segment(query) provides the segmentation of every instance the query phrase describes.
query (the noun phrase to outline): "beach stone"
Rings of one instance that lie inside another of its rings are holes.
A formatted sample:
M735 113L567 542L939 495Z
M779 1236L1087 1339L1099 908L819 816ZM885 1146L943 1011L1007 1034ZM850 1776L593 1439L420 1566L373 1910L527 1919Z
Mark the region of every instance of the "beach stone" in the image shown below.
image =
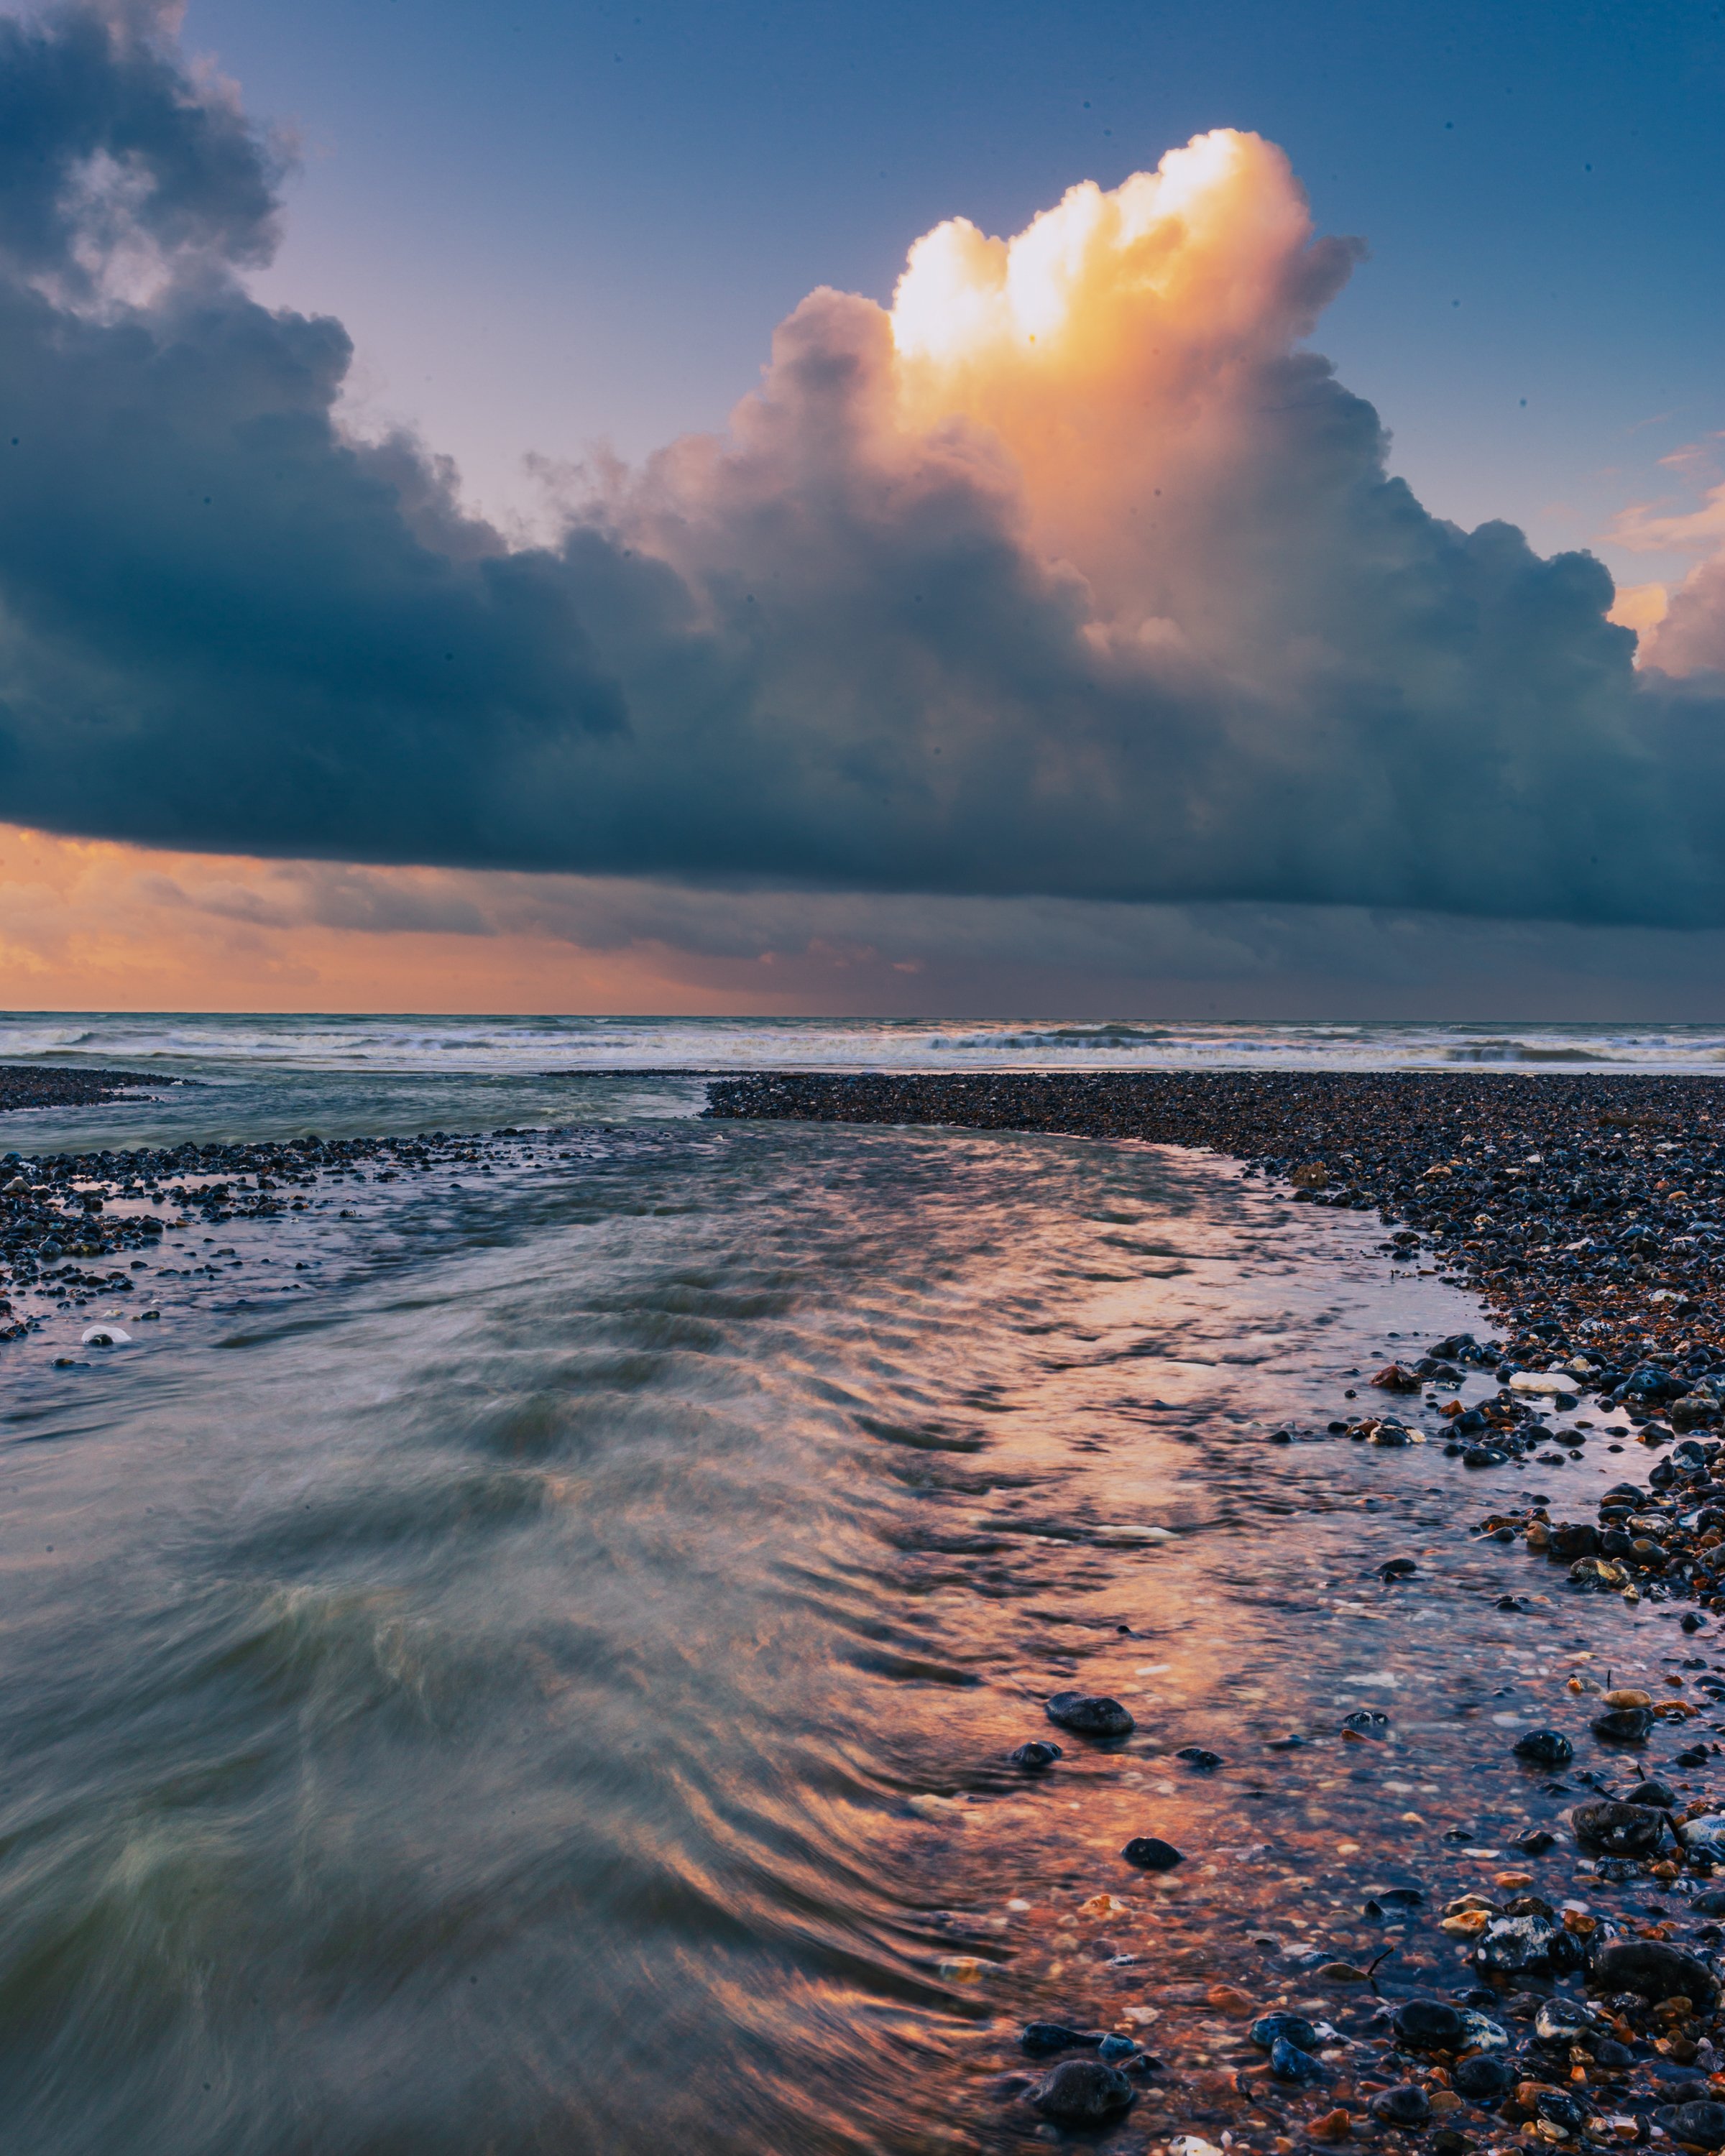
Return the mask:
M1541 2092L1534 2102L1537 2118L1561 2128L1569 2135L1579 2134L1584 2130L1591 2114L1586 2106L1577 2097L1562 2090L1550 2089Z
M1531 1763L1547 1768L1562 1767L1574 1758L1574 1749L1569 1739L1559 1732L1547 1728L1527 1732L1514 1743L1513 1749L1516 1756Z
M1608 1743L1634 1744L1644 1743L1651 1732L1654 1718L1650 1708L1640 1707L1612 1707L1594 1718L1589 1727L1596 1737Z
M1276 2011L1254 2020L1247 2030L1248 2040L1261 2050L1271 2051L1277 2041L1285 2041L1305 2051L1316 2052L1322 2041L1316 2025L1306 2017L1289 2011Z
M1400 2005L1392 2020L1398 2038L1418 2049L1449 2050L1458 2048L1465 2039L1466 2019L1461 2010L1444 2000L1412 1999Z
M1042 2116L1060 2123L1080 2126L1103 2124L1122 2115L1136 2099L1132 2085L1118 2069L1096 2061L1073 2060L1063 2061L1030 2091L1028 2101Z
M1457 2093L1478 2104L1493 2104L1505 2098L1517 2084L1517 2071L1507 2060L1481 2052L1459 2062L1450 2073L1451 2082Z
M1600 1545L1598 1530L1589 1523L1554 1523L1550 1531L1548 1544L1548 1553L1552 1558L1566 1563L1573 1563L1597 1553Z
M1559 1974L1579 1964L1583 1954L1577 1939L1545 1914L1525 1913L1492 1917L1480 1937L1471 1956L1474 1965L1483 1972L1500 1974Z
M1373 2097L1369 2107L1372 2115L1384 2123L1398 2126L1413 2127L1425 2123L1431 2116L1431 2103L1425 2090L1414 2083L1404 2083L1384 2090Z
M1125 1861L1138 1868L1158 1872L1168 1871L1184 1861L1183 1853L1166 1841L1154 1836L1136 1836L1127 1842L1121 1853Z
M1397 1362L1382 1368L1371 1378L1370 1383L1378 1389L1398 1394L1418 1393L1423 1389L1423 1380L1411 1369Z
M1608 1992L1628 1992L1655 2003L1668 1998L1688 1997L1697 2008L1710 2009L1717 1994L1717 1984L1707 1966L1695 1955L1678 1947L1661 1941L1620 1939L1606 1941L1594 1954L1590 1973L1593 1984Z
M1274 2078L1283 2082L1312 2084L1329 2079L1328 2071L1318 2058L1281 2036L1271 2046L1269 2070Z
M1225 1763L1220 1755L1198 1746L1189 1746L1182 1748L1174 1755L1197 1772L1210 1772Z
M1534 2033L1543 2042L1568 2042L1593 2026L1592 2019L1585 2007L1576 2000L1557 1997L1543 2000L1534 2016Z
M1657 2113L1658 2122L1674 2140L1714 2149L1725 2145L1725 2104L1712 2099L1682 2102Z
M1635 1785L1627 1792L1623 1801L1630 1805L1654 1808L1664 1811L1671 1810L1677 1803L1676 1796L1666 1785L1655 1779L1647 1779Z
M1690 1906L1695 1913L1711 1917L1725 1916L1725 1885L1707 1889L1695 1896Z
M1579 1840L1588 1849L1614 1856L1645 1856L1658 1847L1667 1825L1662 1810L1638 1802L1600 1799L1575 1806L1571 1820Z
M1136 1727L1134 1718L1122 1704L1111 1697L1068 1691L1055 1695L1045 1703L1045 1714L1056 1725L1081 1734L1101 1738L1116 1738L1131 1734Z
M1034 1773L1045 1771L1064 1755L1062 1748L1050 1741L1032 1740L1019 1746L1009 1756L1009 1761L1023 1770Z
M1033 2056L1049 2056L1068 2048L1097 2049L1102 2040L1101 2031L1082 2031L1070 2025L1050 2022L1034 2022L1023 2028L1019 2041L1022 2050Z

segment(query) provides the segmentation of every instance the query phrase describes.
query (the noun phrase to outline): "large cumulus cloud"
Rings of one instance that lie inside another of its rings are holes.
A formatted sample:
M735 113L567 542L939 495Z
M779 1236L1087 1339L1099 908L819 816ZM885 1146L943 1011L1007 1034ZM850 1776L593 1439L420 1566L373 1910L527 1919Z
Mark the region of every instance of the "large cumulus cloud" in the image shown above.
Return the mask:
M0 817L183 849L884 891L1402 906L1594 921L1725 922L1720 685L1634 670L1634 636L1607 622L1610 580L1588 556L1542 560L1505 524L1465 532L1432 517L1387 470L1382 426L1301 342L1349 267L1349 249L1317 239L1281 154L1250 135L1206 136L1111 193L1082 187L1009 244L954 223L918 244L893 310L819 291L778 331L770 368L724 439L680 441L637 472L601 471L557 545L514 548L461 511L449 471L409 442L356 444L333 416L351 349L338 324L259 307L242 280L272 245L280 158L227 90L187 71L158 21L78 9L0 25Z

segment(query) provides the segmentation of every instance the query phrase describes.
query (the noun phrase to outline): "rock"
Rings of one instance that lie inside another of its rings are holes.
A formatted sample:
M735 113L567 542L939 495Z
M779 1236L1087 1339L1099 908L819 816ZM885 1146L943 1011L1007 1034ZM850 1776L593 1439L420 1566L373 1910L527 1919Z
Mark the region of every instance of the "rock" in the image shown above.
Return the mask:
M1271 2048L1270 2071L1275 2079L1289 2083L1313 2084L1329 2079L1328 2071L1319 2059L1282 2037L1278 2037Z
M1594 1734L1604 1742L1636 1745L1645 1741L1651 1730L1654 1718L1650 1708L1644 1707L1611 1707L1594 1718L1589 1725Z
M1578 1965L1583 1955L1578 1940L1549 1917L1531 1913L1495 1917L1490 1920L1474 1948L1471 1958L1480 1971L1501 1974L1560 1974Z
M1686 1820L1676 1825L1675 1832L1686 1851L1706 1854L1717 1863L1725 1851L1725 1815L1712 1812Z
M1655 1779L1647 1779L1635 1785L1627 1792L1623 1801L1630 1805L1652 1808L1665 1811L1671 1810L1677 1803L1676 1796L1666 1785Z
M1579 2002L1559 1996L1542 2000L1534 2019L1534 2033L1543 2042L1572 2042L1577 2035L1591 2029L1594 2022L1586 2007Z
M1657 2121L1673 2140L1711 2149L1725 2146L1725 2104L1711 2099L1684 2102L1658 2112Z
M1120 1738L1132 1733L1136 1721L1122 1704L1111 1697L1063 1691L1050 1697L1044 1709L1050 1721L1074 1732L1103 1738Z
M1527 1855L1535 1856L1544 1854L1555 1845L1557 1838L1546 1829L1532 1829L1515 1840L1512 1845Z
M1189 1746L1182 1748L1174 1755L1197 1772L1210 1772L1225 1763L1222 1756L1198 1746Z
M1552 1526L1548 1543L1548 1553L1552 1558L1566 1563L1572 1563L1598 1553L1599 1539L1597 1529L1590 1524L1561 1522Z
M1103 2037L1097 2047L1097 2056L1106 2063L1117 2065L1133 2057L1139 2048L1132 2040L1118 2035L1111 2034Z
M1387 1582L1414 1575L1418 1570L1416 1560L1407 1557L1396 1557L1385 1561L1378 1569L1378 1576Z
M1516 1756L1531 1763L1544 1768L1557 1768L1565 1765L1574 1758L1574 1749L1569 1739L1558 1732L1548 1729L1527 1731L1512 1746Z
M1445 2001L1417 1999L1404 2002L1394 2013L1393 2025L1399 2040L1419 2050L1452 2050L1461 2047L1465 2032L1465 2017L1459 2009Z
M1254 2020L1247 2031L1249 2041L1261 2050L1271 2051L1278 2041L1283 2041L1303 2051L1316 2053L1322 2041L1318 2027L1305 2017L1288 2011L1276 2011Z
M1400 1394L1416 1394L1421 1391L1424 1381L1412 1370L1396 1362L1379 1370L1369 1381L1372 1385L1384 1390Z
M1599 1799L1575 1806L1571 1822L1583 1847L1613 1856L1645 1856L1659 1847L1667 1822L1661 1810L1635 1802Z
M1062 1748L1050 1741L1031 1740L1016 1748L1009 1756L1009 1761L1026 1772L1037 1773L1045 1771L1064 1755Z
M1431 2116L1431 2105L1425 2091L1416 2084L1404 2083L1385 2089L1372 2098L1370 2107L1372 2115L1385 2124L1410 2127L1425 2124Z
M1103 2040L1101 2031L1082 2031L1067 2025L1048 2022L1032 2022L1024 2027L1019 2040L1022 2049L1032 2056L1048 2056L1068 2049L1096 2049Z
M1542 2092L1536 2098L1534 2108L1538 2118L1561 2128L1571 2137L1583 2132L1591 2114L1587 2106L1576 2097L1563 2090L1551 2089Z
M1697 1914L1711 1917L1725 1917L1725 1886L1707 1889L1695 1896L1690 1906Z
M1590 1973L1593 1984L1606 1992L1630 1992L1655 2003L1668 1998L1687 1997L1698 2009L1710 2009L1717 1995L1717 1984L1707 1966L1697 1956L1666 1943L1651 1940L1611 1939L1602 1944L1594 1954Z
M1168 1871L1184 1861L1183 1853L1166 1841L1154 1836L1135 1836L1128 1842L1120 1853L1125 1861L1138 1868L1157 1872Z
M1136 2100L1132 2085L1118 2069L1094 2060L1068 2060L1060 2064L1029 2092L1028 2102L1044 2117L1063 2124L1079 2126L1103 2124L1123 2114Z
M1485 2052L1461 2060L1450 2074L1452 2086L1459 2094L1478 2104L1494 2104L1507 2097L1517 2083L1517 2071L1505 2060Z

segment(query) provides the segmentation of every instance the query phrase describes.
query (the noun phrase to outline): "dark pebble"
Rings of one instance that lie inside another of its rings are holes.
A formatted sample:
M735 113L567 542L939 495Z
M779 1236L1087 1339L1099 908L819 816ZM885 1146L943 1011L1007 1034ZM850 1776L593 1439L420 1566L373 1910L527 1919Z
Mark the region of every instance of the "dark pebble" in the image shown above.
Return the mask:
M1450 2073L1451 2083L1456 2092L1475 2103L1487 2104L1499 2102L1517 2084L1517 2071L1506 2060L1494 2053L1480 2052L1459 2062Z
M1090 2060L1064 2061L1030 2091L1028 2101L1042 2116L1060 2123L1077 2126L1101 2125L1124 2113L1136 2099L1132 2085L1117 2068Z
M1062 1748L1051 1741L1031 1740L1017 1747L1009 1756L1009 1762L1028 1772L1045 1771L1064 1755Z
M1643 1856L1651 1854L1660 1845L1667 1825L1662 1809L1639 1802L1598 1799L1575 1807L1571 1820L1579 1840L1588 1850L1613 1856Z
M1137 1836L1129 1840L1121 1853L1125 1861L1138 1868L1159 1872L1169 1871L1184 1861L1183 1853L1165 1840L1153 1836Z
M1725 2146L1725 2104L1713 2099L1684 2102L1659 2114L1659 2122L1674 2140L1711 2149Z
M1288 2083L1314 2084L1329 2079L1328 2071L1319 2059L1283 2037L1278 2037L1271 2048L1270 2071L1274 2079Z
M1466 2030L1466 2019L1461 2010L1444 2001L1416 1999L1404 2002L1395 2012L1392 2023L1399 2040L1420 2050L1452 2050L1461 2047Z
M1710 1971L1698 1958L1677 1947L1660 1941L1620 1939L1607 1941L1594 1954L1590 1975L1597 1987L1609 1992L1628 1992L1656 2003L1668 1998L1688 1997L1697 2008L1711 2008L1718 1989Z
M1513 1747L1516 1756L1525 1761L1546 1768L1557 1768L1566 1764L1574 1758L1574 1749L1569 1739L1560 1732L1548 1729L1529 1731L1517 1739Z
M1102 2040L1102 2031L1082 2031L1068 2025L1048 2022L1032 2022L1023 2029L1019 2041L1021 2048L1031 2056L1044 2056L1071 2049L1097 2049Z
M1288 2011L1276 2011L1252 2021L1247 2031L1249 2041L1261 2050L1271 2051L1277 2041L1285 2041L1305 2051L1316 2052L1322 2041L1317 2027L1304 2016Z
M1651 1731L1654 1717L1651 1709L1636 1707L1608 1709L1594 1718L1590 1725L1593 1733L1603 1741L1614 1743L1636 1744L1644 1743Z
M1122 1704L1111 1697L1064 1691L1052 1697L1045 1704L1046 1717L1058 1726L1080 1734L1101 1738L1116 1738L1132 1734L1136 1726L1133 1717Z
M1430 2103L1425 2091L1414 2083L1404 2083L1384 2090L1372 2098L1369 2107L1372 2115L1384 2123L1399 2126L1419 2126L1427 2122L1431 2115Z

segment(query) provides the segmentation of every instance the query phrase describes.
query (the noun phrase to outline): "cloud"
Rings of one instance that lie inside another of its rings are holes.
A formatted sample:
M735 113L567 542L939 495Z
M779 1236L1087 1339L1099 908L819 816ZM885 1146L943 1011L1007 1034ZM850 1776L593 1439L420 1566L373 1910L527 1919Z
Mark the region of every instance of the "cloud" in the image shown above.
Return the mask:
M975 1016L1019 1013L1045 1023L1199 1018L1453 1019L1470 1021L1725 1019L1725 932L1479 920L1358 908L1246 904L1131 905L1079 900L762 890L721 894L646 879L394 867L172 854L0 827L0 1007L30 1009L824 1013Z
M776 334L771 365L724 438L686 438L634 470L596 466L556 545L514 546L462 511L452 470L409 439L357 444L333 417L352 349L338 323L258 306L243 281L275 244L285 148L249 124L232 88L182 64L166 14L70 8L0 28L0 813L49 829L200 850L704 884L1073 902L1384 907L1599 922L1725 923L1720 840L1725 685L1634 669L1635 635L1609 621L1611 581L1590 556L1537 557L1509 525L1465 531L1431 516L1388 469L1384 428L1303 342L1359 250L1314 234L1302 192L1274 146L1229 130L1204 136L1111 192L1086 185L1005 243L955 220L916 244L892 310L829 290L811 295ZM1680 593L1657 648L1679 649Z

